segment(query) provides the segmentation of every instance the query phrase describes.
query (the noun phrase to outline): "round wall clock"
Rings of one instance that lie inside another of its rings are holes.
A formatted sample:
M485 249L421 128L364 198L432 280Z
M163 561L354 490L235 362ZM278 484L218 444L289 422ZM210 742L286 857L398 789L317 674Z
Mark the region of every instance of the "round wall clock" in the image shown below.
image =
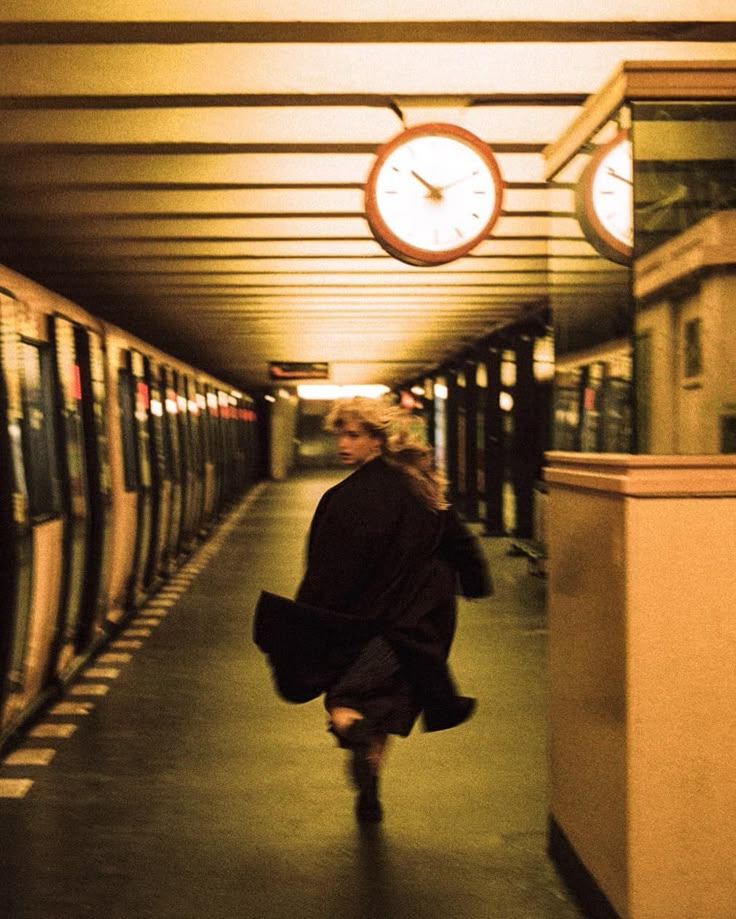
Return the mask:
M631 143L627 130L621 130L612 141L599 147L591 158L582 173L576 189L576 213L586 238L604 257L622 264L629 264L633 251L633 165Z
M466 254L490 233L500 211L503 185L499 169L490 147L469 131L451 124L429 123L407 129L380 148L365 187L365 211L371 231L381 246L395 258L415 266L432 266L452 261Z

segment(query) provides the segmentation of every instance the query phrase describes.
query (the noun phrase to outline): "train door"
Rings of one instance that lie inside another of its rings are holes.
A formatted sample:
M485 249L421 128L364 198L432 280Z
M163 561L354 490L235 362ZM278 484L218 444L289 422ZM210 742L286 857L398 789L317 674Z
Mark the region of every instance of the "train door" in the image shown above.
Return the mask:
M209 436L210 461L213 465L214 477L213 512L215 518L219 517L222 513L224 501L223 493L224 483L224 464L222 430L218 395L216 391L209 386L206 386L206 396Z
M214 426L208 401L208 387L197 384L196 393L196 398L199 410L200 445L203 481L203 513L202 524L208 530L213 526L216 516L215 512L216 500L217 474L213 444Z
M0 548L2 555L0 566L0 716L0 726L5 726L12 716L14 699L18 699L23 686L23 669L30 626L32 583L32 533L28 490L24 466L22 440L23 414L21 381L22 363L20 339L17 328L15 298L8 291L0 291Z
M187 401L189 416L190 453L192 464L193 480L192 523L192 535L194 539L198 538L204 525L205 474L202 432L202 414L196 384L188 375L185 379Z
M179 548L180 554L187 554L192 550L195 536L195 521L197 500L192 441L190 403L188 397L188 382L185 374L175 373L176 387L179 410L177 417L181 455L182 501L182 521Z
M133 349L121 349L118 373L118 394L124 466L124 485L126 492L134 492L136 496L136 538L130 575L127 587L126 606L134 610L145 596L143 586L144 569L149 556L152 533L152 516L151 471L148 416L150 405L149 389L146 380L143 354Z
M151 448L152 537L143 575L143 587L148 591L160 582L168 540L171 511L171 476L169 459L163 421L164 410L161 386L161 377L159 369L153 362L145 360L146 380L149 390L149 441Z
M71 657L87 649L101 627L107 603L105 575L110 541L111 487L105 418L106 390L104 368L104 350L101 335L59 315L51 317L51 337L54 344L59 417L59 452L62 483L64 572L57 641L58 671L63 672Z
M223 486L223 501L228 503L232 501L234 489L233 484L234 469L233 462L234 462L230 426L230 407L228 393L218 389L217 395L219 406L219 417L220 421L222 461L223 472L222 476Z
M178 417L180 409L174 371L169 367L161 367L161 391L165 393L163 421L163 433L168 458L171 487L170 512L165 558L166 572L171 573L176 567L180 552L184 505L184 490L179 421Z
M80 637L80 643L91 640L94 630L101 631L110 605L108 582L110 567L112 512L112 484L107 426L107 386L105 370L105 350L102 335L95 330L78 327L76 333L80 358L80 383L82 394L82 414L84 426L90 501L90 520L87 567L88 575L85 593L83 627Z

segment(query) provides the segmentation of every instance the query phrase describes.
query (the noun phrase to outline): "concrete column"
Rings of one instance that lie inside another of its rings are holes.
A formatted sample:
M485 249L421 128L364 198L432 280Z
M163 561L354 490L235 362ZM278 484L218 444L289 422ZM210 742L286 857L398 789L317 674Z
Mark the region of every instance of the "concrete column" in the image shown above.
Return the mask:
M504 464L504 439L502 411L499 404L501 389L501 361L502 353L499 348L489 348L486 357L487 391L486 398L484 432L485 439L484 450L485 472L486 512L484 523L484 531L487 536L505 536L503 512L503 488L505 475Z

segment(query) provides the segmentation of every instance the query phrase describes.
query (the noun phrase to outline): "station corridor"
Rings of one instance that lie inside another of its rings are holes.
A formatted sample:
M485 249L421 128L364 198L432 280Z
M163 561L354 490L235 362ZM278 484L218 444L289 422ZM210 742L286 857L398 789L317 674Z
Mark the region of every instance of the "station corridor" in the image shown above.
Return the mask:
M224 522L221 530L114 640L0 766L0 842L1 914L4 919L400 919L572 919L583 915L546 856L546 758L544 581L530 575L525 558L507 557L508 539L481 539L492 565L497 595L484 601L459 601L459 627L451 661L462 691L480 698L476 717L459 728L438 734L415 733L393 743L383 780L384 823L362 829L356 824L343 753L326 731L321 700L296 707L276 697L265 658L251 641L252 612L261 588L291 596L301 577L307 528L319 496L344 472L310 471L285 481L260 484Z

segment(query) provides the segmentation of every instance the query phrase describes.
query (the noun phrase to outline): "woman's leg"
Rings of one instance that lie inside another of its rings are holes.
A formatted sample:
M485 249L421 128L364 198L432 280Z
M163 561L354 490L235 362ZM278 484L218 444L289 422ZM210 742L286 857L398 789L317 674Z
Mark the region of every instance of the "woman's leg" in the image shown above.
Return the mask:
M347 707L336 707L328 710L332 729L342 737L350 734L350 728L354 723L364 719L362 713L355 709ZM388 746L388 735L384 733L370 734L367 745L367 756L375 773L378 774L384 760Z
M340 735L344 735L348 728L356 721L363 719L364 715L356 709L344 706L336 706L328 708L328 712L332 728Z
M385 734L375 734L369 746L368 756L375 773L378 775L385 759L388 747L389 735Z
M388 738L386 734L373 732L369 723L359 710L346 706L334 706L328 708L332 730L339 738L342 746L346 747L351 751L350 771L358 796L356 802L356 816L359 822L364 823L380 822L383 815L378 788L379 772L386 752Z

